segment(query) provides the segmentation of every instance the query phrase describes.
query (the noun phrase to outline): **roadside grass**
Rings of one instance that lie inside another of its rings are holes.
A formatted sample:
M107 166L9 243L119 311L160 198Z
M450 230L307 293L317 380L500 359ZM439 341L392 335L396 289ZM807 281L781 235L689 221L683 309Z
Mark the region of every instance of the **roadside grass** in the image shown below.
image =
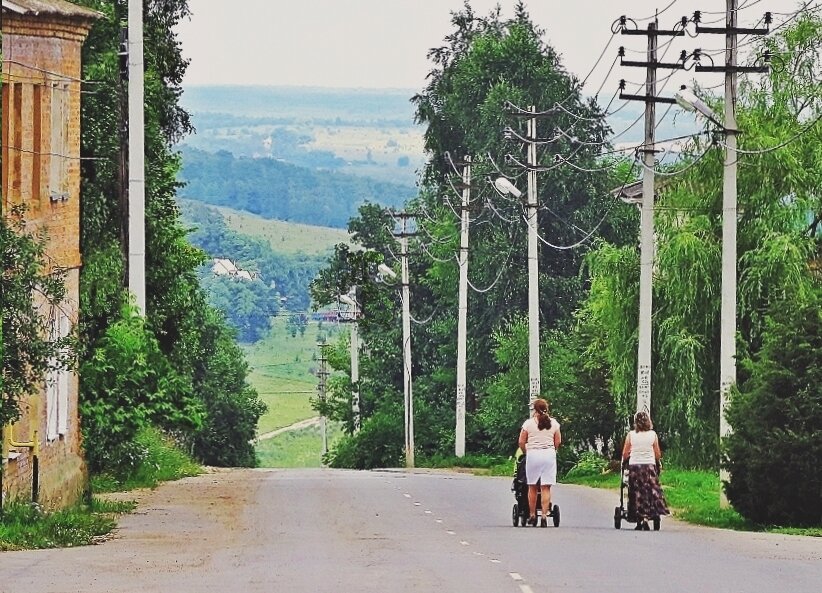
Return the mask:
M129 512L135 507L134 503L129 501L104 501L93 497L91 504L81 504L69 509L52 512L43 511L39 506L30 503L16 502L4 506L0 524L0 551L70 547L88 545L105 536L115 528L117 515Z
M155 488L160 482L174 480L202 473L202 467L193 459L177 447L171 439L164 435L158 429L150 428L141 432L138 436L138 442L145 451L145 457L139 466L131 473L121 476L116 476L108 473L91 476L91 483L92 491L96 493L126 491L141 488Z
M694 524L719 528L748 531L763 531L773 533L822 537L822 528L800 528L757 525L747 520L732 508L719 508L720 482L719 475L712 472L671 468L664 468L660 476L661 484L670 509L676 518ZM560 482L617 490L620 486L620 474L615 472L566 476Z
M338 326L328 323L309 322L303 336L299 333L292 337L286 327L286 318L277 316L272 322L272 328L267 337L255 343L243 347L250 367L249 382L257 391L261 399L268 407L267 413L261 417L258 423L258 434L262 434L318 415L311 406L310 399L316 395L317 379L313 373L318 365L317 360L318 351L317 342L321 334L330 341L336 338L340 330Z
M321 455L322 443L320 426L313 426L308 428L285 432L275 437L258 442L256 448L260 468L317 468L322 467ZM328 423L328 433L329 449L342 436L342 432L336 424Z

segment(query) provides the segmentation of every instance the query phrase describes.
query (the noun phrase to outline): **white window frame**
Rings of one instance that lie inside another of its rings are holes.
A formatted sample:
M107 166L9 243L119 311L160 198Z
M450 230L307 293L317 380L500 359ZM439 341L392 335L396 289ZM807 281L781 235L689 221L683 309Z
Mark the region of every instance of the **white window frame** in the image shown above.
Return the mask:
M48 372L46 380L46 405L47 441L56 441L60 436L65 437L69 431L69 397L71 372L67 369L56 369L58 361L55 357L50 360L51 368ZM69 336L71 328L70 318L67 313L58 306L51 317L49 332L52 341ZM66 354L65 348L60 354Z

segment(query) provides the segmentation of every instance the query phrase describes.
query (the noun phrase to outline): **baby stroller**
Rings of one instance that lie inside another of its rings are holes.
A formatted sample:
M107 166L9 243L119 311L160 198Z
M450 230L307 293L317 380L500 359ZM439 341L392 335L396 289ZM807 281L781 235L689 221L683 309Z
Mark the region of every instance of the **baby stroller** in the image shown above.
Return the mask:
M511 489L514 494L516 502L514 503L512 511L512 522L514 527L520 526L525 527L529 518L528 489L525 466L525 460L526 456L524 453L516 460L515 465L513 481ZM548 516L552 518L554 527L558 527L560 523L560 510L558 505L554 504L550 507ZM541 493L538 488L536 506L538 518L542 515L541 508Z
M620 491L620 505L615 507L614 516L614 525L615 529L620 529L623 520L630 523L637 523L638 518L633 513L629 513L626 503L626 491L630 494L629 471L626 463L622 465ZM658 516L652 518L653 528L654 531L659 531L661 526L661 518Z

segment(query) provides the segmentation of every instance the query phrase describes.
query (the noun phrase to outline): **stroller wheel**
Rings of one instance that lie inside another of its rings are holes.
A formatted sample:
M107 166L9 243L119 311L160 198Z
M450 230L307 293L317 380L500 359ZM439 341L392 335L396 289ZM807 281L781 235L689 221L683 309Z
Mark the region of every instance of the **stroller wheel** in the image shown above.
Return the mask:
M655 531L659 531L661 526L661 520L659 516L653 518L653 530Z
M622 516L622 508L618 506L619 507L615 507L614 516L614 525L615 529L619 529L621 528Z
M512 522L514 527L518 527L519 517L519 513L518 506L516 503L513 505L512 514Z
M553 509L551 513L551 515L553 519L553 523L554 527L559 527L560 523L560 509L558 505L553 505Z

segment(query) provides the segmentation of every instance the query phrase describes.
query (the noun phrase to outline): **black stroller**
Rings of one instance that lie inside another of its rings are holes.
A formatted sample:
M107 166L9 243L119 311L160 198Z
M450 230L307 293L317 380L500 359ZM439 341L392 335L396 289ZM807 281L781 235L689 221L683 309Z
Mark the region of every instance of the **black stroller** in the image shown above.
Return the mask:
M621 473L620 496L620 505L615 507L614 516L614 525L615 529L620 529L623 520L630 523L637 523L637 518L634 513L629 513L626 502L625 495L626 491L630 492L629 473L627 466L623 465ZM654 531L659 531L661 526L661 518L658 516L652 518L653 528Z
M529 515L528 494L528 487L525 468L525 461L526 455L524 454L519 457L515 463L514 475L511 489L514 494L516 502L514 503L512 511L512 522L514 527L520 526L526 527ZM560 507L554 503L549 510L548 516L552 518L554 527L558 527L560 523ZM537 517L541 516L541 493L538 489L536 505Z

